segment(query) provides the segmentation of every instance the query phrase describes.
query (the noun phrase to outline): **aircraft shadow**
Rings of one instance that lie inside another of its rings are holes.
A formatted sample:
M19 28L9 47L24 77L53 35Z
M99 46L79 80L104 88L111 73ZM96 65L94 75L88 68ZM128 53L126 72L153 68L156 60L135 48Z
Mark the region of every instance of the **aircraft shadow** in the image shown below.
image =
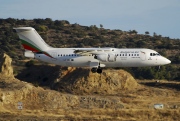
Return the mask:
M56 66L42 65L35 65L28 67L21 71L16 77L18 79L22 81L28 82L33 84L35 86L39 86L43 87L52 88L53 84L54 84L54 80L56 80L59 76L59 75L61 68L60 66Z
M76 69L72 71L68 71L67 67L56 66L42 65L34 65L30 67L28 67L26 68L19 73L16 77L18 79L25 82L32 83L35 87L39 86L45 89L50 89L55 90L61 92L72 93L72 87L76 80L77 79L83 77L81 76L85 77L89 74L90 70L88 69L76 68ZM63 76L62 72L66 72Z

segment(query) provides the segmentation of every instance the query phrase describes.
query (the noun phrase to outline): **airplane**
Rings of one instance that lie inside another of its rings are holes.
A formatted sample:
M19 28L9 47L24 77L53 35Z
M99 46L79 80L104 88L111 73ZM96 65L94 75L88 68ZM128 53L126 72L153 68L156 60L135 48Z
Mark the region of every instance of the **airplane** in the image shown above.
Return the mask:
M54 48L48 45L41 37L34 28L30 27L18 27L16 28L12 28L15 29L18 35L25 50L24 54L26 58L27 57L38 59L38 60L58 65L62 66L73 67L90 67L92 72L95 73L102 73L102 68L105 67L142 67L155 66L159 66L169 64L172 62L170 60L162 56L157 52L153 50L149 49L141 48L106 48Z

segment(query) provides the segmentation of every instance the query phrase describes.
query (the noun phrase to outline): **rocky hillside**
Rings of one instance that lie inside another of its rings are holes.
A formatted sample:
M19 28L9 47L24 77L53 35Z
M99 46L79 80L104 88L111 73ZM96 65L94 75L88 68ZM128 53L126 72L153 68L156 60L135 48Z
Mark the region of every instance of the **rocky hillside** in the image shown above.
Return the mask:
M93 73L89 70L91 69L87 69L77 68L79 69L72 68L68 68L68 70L62 73L62 74L59 79L59 82L55 85L55 89L60 90L64 90L71 93L78 94L102 94L106 95L111 94L118 94L119 91L128 90L133 90L137 87L137 83L133 77L127 72L122 70L103 70L103 72L101 75L96 73Z
M117 94L121 90L131 90L136 88L137 87L137 83L133 77L127 72L122 70L103 70L103 72L101 75L94 73L91 72L90 69L84 68L75 68L67 67L69 68L64 67L43 65L35 65L37 66L32 66L24 70L18 75L16 77L21 80L25 80L26 82L30 82L34 84L34 85L38 85L43 87L47 87L61 92L65 92L73 94Z

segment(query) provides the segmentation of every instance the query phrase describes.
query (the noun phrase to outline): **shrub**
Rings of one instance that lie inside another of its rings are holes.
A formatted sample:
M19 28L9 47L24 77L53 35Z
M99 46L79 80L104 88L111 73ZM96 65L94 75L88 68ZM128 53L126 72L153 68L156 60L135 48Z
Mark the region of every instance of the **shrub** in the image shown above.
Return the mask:
M31 60L27 62L26 62L25 66L28 67L30 67L34 65L36 63L32 60Z

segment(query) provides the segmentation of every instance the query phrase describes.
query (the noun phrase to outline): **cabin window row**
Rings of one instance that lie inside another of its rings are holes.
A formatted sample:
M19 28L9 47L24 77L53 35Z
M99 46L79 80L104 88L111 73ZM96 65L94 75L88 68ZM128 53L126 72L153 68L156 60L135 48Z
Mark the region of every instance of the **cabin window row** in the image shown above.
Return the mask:
M82 56L84 55L74 54L61 54L59 55L58 53L58 56ZM90 55L88 56L92 56L94 55Z
M139 54L116 54L116 56L139 56ZM82 56L84 55L72 54L61 54L59 55L58 53L58 56ZM94 56L93 53L92 55L88 55L90 56Z
M116 54L116 56L139 56L139 54Z

